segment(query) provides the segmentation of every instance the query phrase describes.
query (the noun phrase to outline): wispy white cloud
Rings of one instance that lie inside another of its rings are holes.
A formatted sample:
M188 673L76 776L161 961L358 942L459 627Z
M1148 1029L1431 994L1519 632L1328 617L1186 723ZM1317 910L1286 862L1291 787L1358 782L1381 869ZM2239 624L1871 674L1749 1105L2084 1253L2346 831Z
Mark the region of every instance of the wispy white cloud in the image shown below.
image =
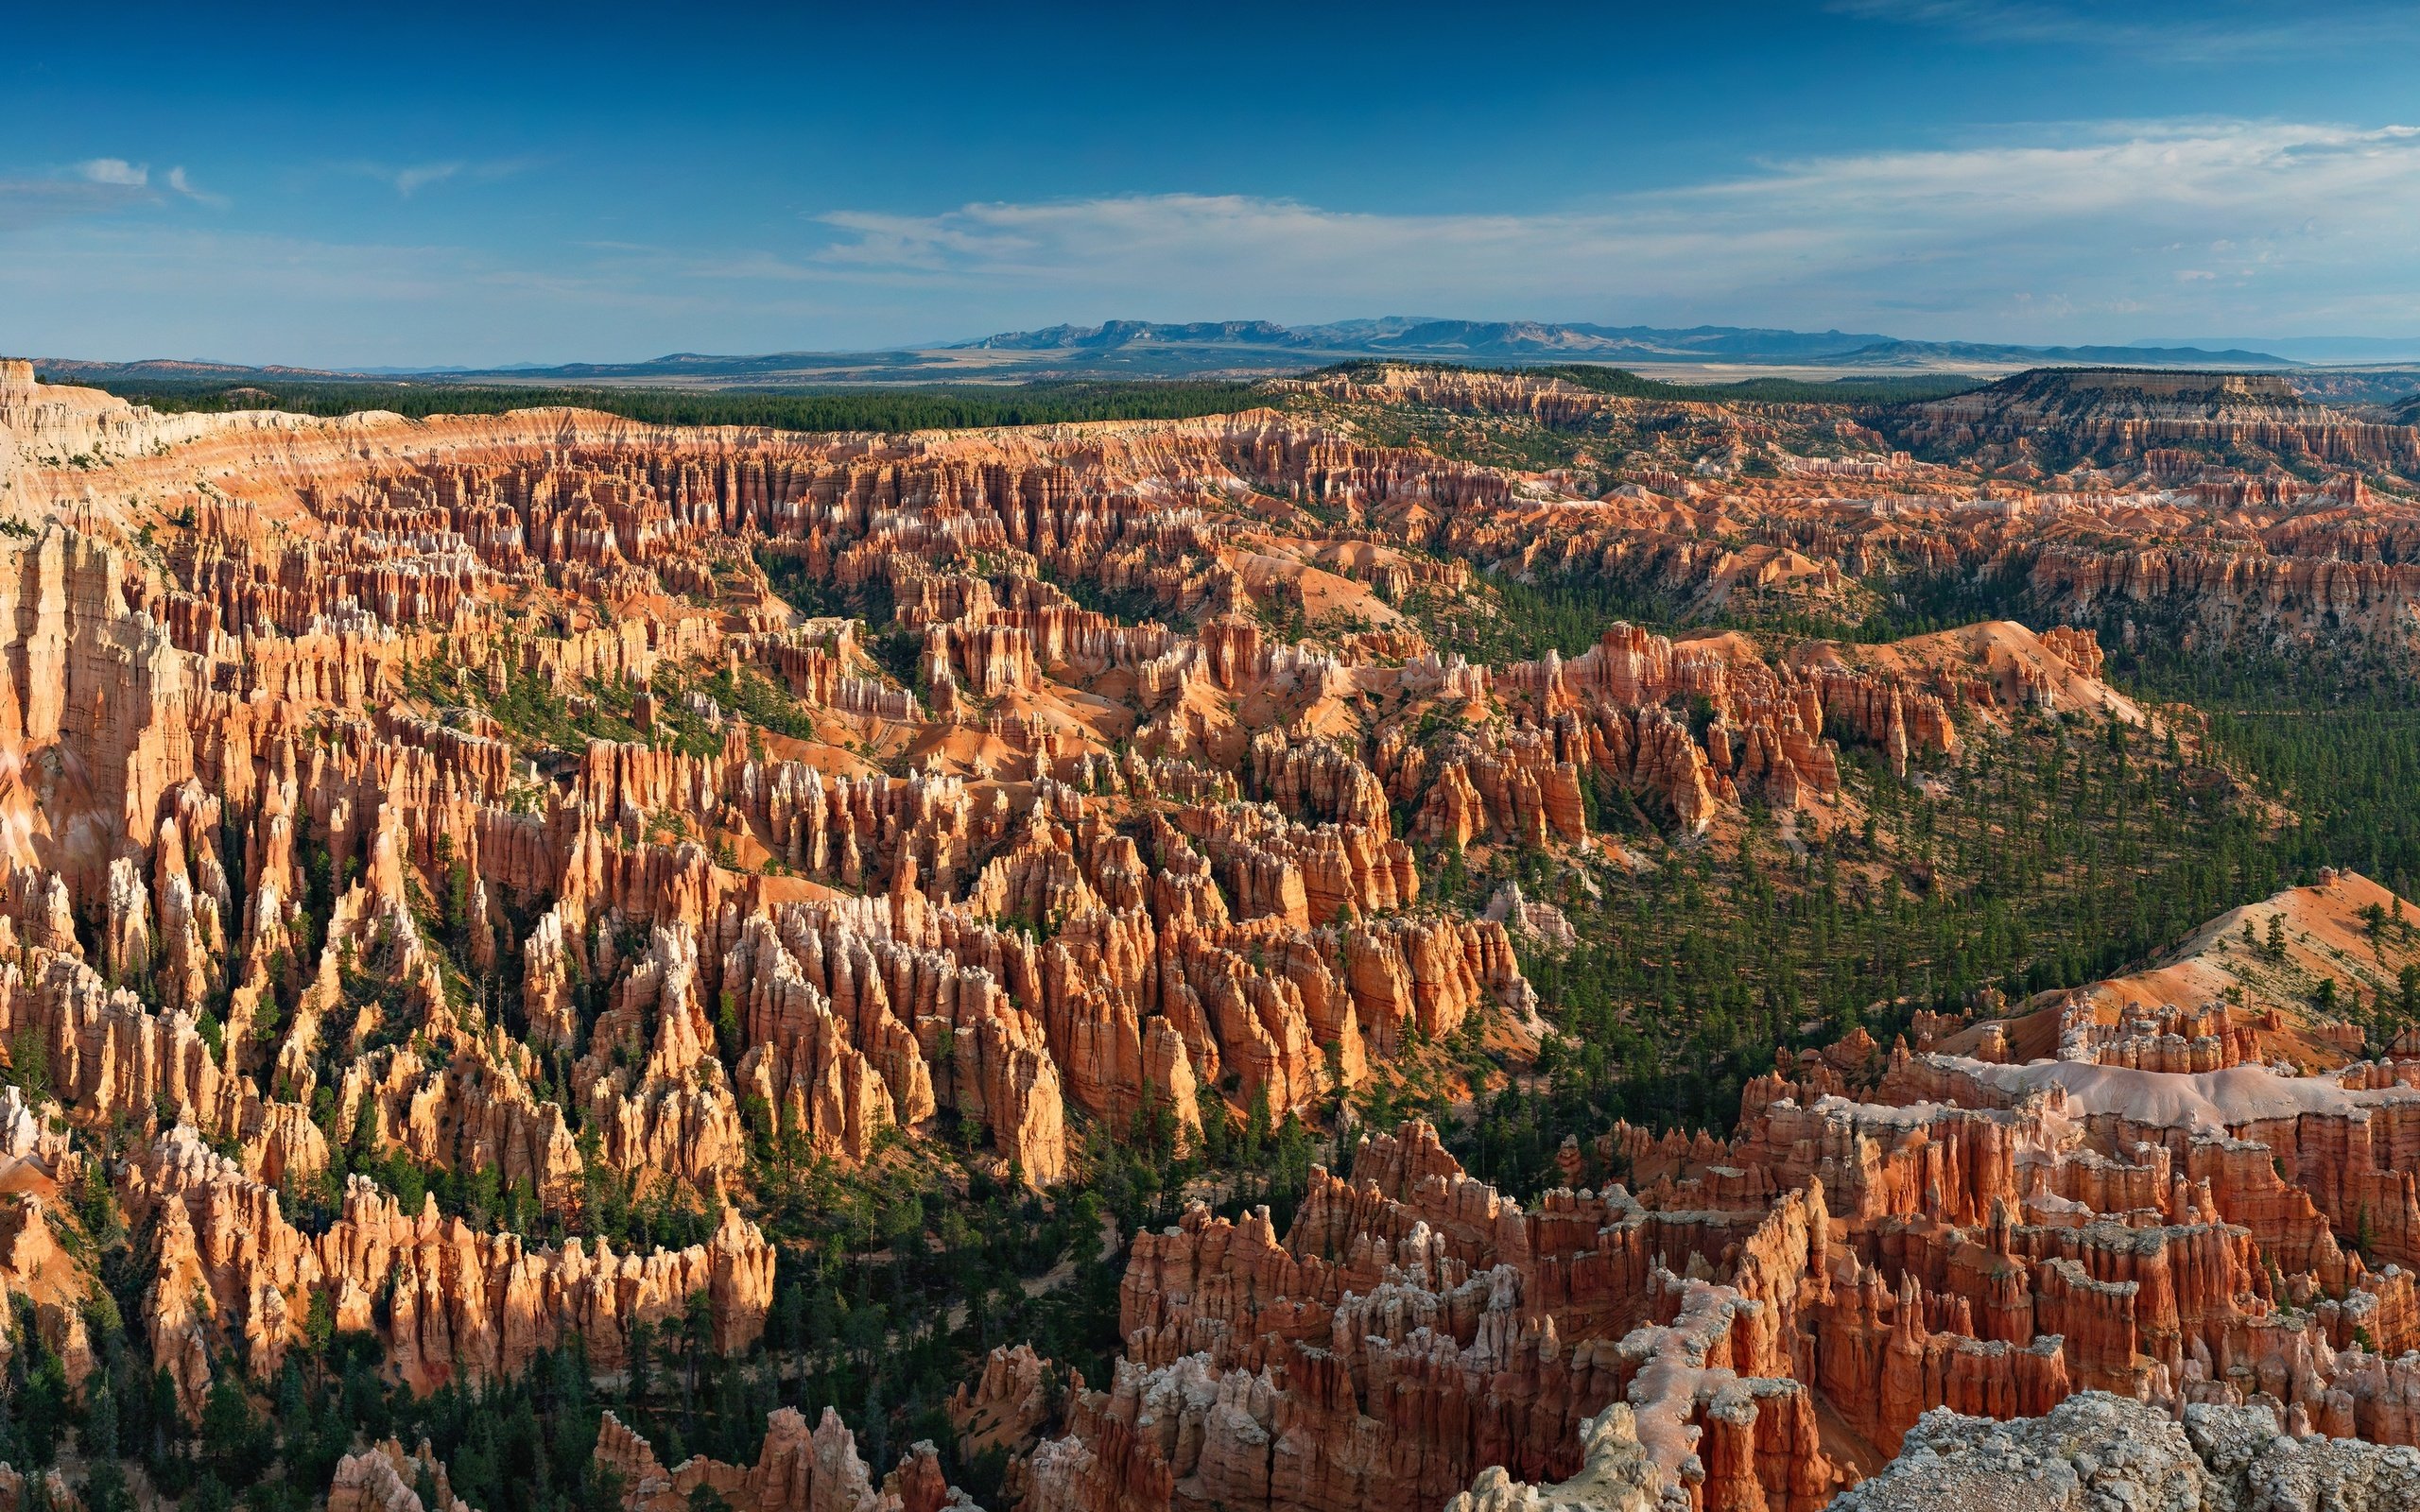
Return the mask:
M491 182L516 175L536 165L538 159L518 157L482 161L445 160L400 165L365 162L347 164L348 171L388 182L401 198L409 198L424 190L451 182Z
M59 221L105 215L158 201L157 194L149 188L148 169L117 158L96 158L39 173L20 176L0 175L0 235Z
M968 204L920 215L843 207L791 222L788 240L588 241L520 256L443 244L381 247L108 220L105 212L202 193L174 169L131 187L69 170L0 182L0 232L18 232L0 259L0 301L22 341L47 319L57 352L158 351L326 363L636 357L665 351L852 347L1106 317L1323 318L1394 313L1641 322L1837 326L1920 337L2119 341L2160 330L2420 331L2420 129L2221 119L2029 128L1945 146L1785 160L1693 185L1519 214L1392 214L1242 195L1170 194ZM414 187L475 182L476 164ZM329 331L365 345L329 351Z
M149 178L147 166L133 164L125 160L116 158L95 158L78 164L78 171L85 180L92 183L123 188L141 188L147 185Z
M171 168L165 177L166 185L176 193L198 203L216 208L225 208L230 202L226 196L207 191L195 184L184 167L177 166Z
M85 160L33 176L0 177L0 234L55 221L102 215L165 203L160 185L187 200L224 207L228 199L196 186L183 166L173 166L156 180L149 166L113 156Z
M2153 290L2172 302L2183 266L2266 283L2281 303L2317 309L2359 301L2420 314L2420 129L2210 121L2088 124L1956 147L1784 161L1737 178L1544 214L1410 215L1353 212L1243 196L1159 195L1034 203L978 203L926 216L844 211L819 217L828 238L803 258L840 275L953 286L1052 286L1139 311L1261 311L1273 290L1337 308L1699 310L1711 318L1834 319L1919 303L1962 314L1966 327L2009 320L2028 325L2141 310Z
M463 164L456 162L411 166L400 169L393 175L393 181L398 193L407 198L423 188L450 180L461 172Z

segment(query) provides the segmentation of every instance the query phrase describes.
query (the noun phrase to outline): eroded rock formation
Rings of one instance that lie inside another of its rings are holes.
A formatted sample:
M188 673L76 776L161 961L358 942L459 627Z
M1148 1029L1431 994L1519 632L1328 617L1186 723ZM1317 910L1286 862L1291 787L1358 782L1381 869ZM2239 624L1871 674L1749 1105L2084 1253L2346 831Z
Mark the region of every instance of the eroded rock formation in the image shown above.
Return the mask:
M596 1459L619 1477L628 1512L688 1512L700 1489L710 1490L735 1512L981 1512L963 1492L945 1484L931 1443L917 1443L877 1485L857 1454L854 1436L828 1407L811 1431L797 1409L782 1408L770 1415L757 1463L742 1468L698 1455L666 1470L648 1442L607 1413L596 1447Z
M1513 888L1482 917L1447 880L1474 854L1565 854L1638 866L1602 822L1635 808L1682 844L1768 814L1803 838L1855 821L1843 748L1900 780L1937 781L1971 741L2064 717L2153 724L2104 680L2103 635L2174 610L2201 635L2404 637L2420 596L2412 433L2244 385L2006 385L1867 423L1781 407L1635 401L1514 375L1323 373L1271 392L1598 428L1641 441L1601 479L1482 468L1302 412L895 438L664 428L573 410L442 419L161 416L7 366L0 390L0 1046L57 1101L0 1100L0 1135L33 1192L71 1177L107 1130L113 1194L152 1244L144 1332L190 1415L232 1354L267 1381L316 1318L377 1335L392 1376L415 1389L494 1379L576 1334L602 1372L627 1359L631 1331L706 1301L717 1348L748 1350L772 1302L774 1246L738 1210L769 1160L874 1161L943 1137L1003 1177L1048 1189L1077 1171L1087 1133L1157 1119L1189 1141L1214 1117L1310 1118L1442 1043L1519 1042L1538 1029L1517 947L1569 944L1564 915ZM2151 969L1984 1022L1924 1014L1917 1049L1854 1040L1752 1084L1729 1137L1616 1130L1564 1151L1568 1185L1526 1207L1469 1178L1418 1122L1317 1173L1289 1227L1201 1211L1132 1245L1113 1376L1059 1393L1045 1361L1003 1350L953 1406L966 1444L1011 1446L1025 1512L1642 1505L1809 1512L1906 1445L1952 1444L1942 1409L2000 1421L2118 1391L2186 1426L2273 1421L2286 1446L2174 1459L2180 1476L2340 1476L2308 1432L2418 1443L2420 1062L2364 1055L2360 1028L2304 1010L2320 976L2373 1000L2398 980L2382 888L2336 876L2227 917ZM1431 645L1423 610L1493 573L1622 582L1670 595L1685 615L1737 603L1856 621L1910 584L1993 584L2070 626L1986 622L1886 644L1605 627L1579 654L1481 665ZM736 1507L925 1511L958 1503L926 1450L876 1484L838 1418L778 1412L757 1465L672 1468L615 1422L596 1450L650 1512L709 1488ZM0 1212L6 1274L74 1375L93 1353L38 1194ZM443 1469L389 1443L345 1460L331 1503L403 1512ZM604 1211L654 1198L702 1206L706 1239L635 1253L596 1238ZM405 1210L399 1169L449 1194Z

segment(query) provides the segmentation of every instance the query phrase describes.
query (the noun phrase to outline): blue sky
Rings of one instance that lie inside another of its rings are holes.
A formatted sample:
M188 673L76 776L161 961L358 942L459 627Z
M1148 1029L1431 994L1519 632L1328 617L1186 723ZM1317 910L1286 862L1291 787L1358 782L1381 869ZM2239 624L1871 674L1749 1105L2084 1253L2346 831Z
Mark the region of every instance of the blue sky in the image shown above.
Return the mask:
M2208 335L2420 335L2420 18L2411 6L1861 0L1745 6L1321 7L1279 6L683 8L24 7L0 31L0 352L354 366L635 359L673 351L856 350L1102 318L1331 319L1398 313L1658 324L1733 323L2034 342Z

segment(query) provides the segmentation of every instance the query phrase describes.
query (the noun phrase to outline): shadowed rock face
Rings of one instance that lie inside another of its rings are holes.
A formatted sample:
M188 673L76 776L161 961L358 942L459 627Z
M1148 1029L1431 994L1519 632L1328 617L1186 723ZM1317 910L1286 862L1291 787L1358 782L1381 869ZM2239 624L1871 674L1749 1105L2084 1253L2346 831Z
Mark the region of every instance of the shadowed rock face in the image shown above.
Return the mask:
M999 1175L1047 1190L1077 1171L1089 1127L1322 1109L1438 1041L1527 1042L1538 1028L1519 946L1569 937L1562 913L1513 889L1481 916L1423 857L1538 851L1644 866L1597 827L1603 804L1635 805L1684 844L1771 813L1808 837L1849 824L1841 749L1863 746L1902 777L2041 713L2150 723L2108 684L2093 630L1992 621L1879 646L1608 627L1579 654L1481 665L1434 649L1409 608L1470 593L1478 570L1626 576L1707 608L1738 592L1845 607L1893 573L2005 568L2063 612L2177 602L2214 622L2396 637L2419 589L2420 515L2394 488L2406 438L2251 387L2003 387L1925 409L1903 438L1777 406L1664 405L1501 375L1321 379L1276 393L1701 438L1703 455L1654 450L1593 498L1569 475L1495 471L1295 413L891 438L657 428L580 411L445 419L161 416L0 367L0 1044L41 1059L49 1100L6 1093L0 1271L73 1373L93 1364L39 1199L122 1130L107 1179L156 1246L142 1322L188 1414L233 1355L268 1380L317 1318L378 1336L391 1376L418 1390L504 1376L573 1336L601 1372L701 1297L715 1348L743 1353L765 1330L777 1246L742 1214L768 1149L855 1166L947 1133ZM967 1441L1014 1446L1010 1483L1028 1512L1663 1506L1811 1512L1908 1447L2001 1460L2109 1427L2105 1390L2154 1404L2183 1476L2339 1474L2298 1436L2221 1453L2193 1436L2232 1423L2420 1442L2414 1410L2420 1073L2282 998L2218 1002L2206 970L2238 918L2170 961L1994 1022L1927 1019L1913 1045L1852 1040L1752 1083L1728 1138L1617 1128L1564 1150L1569 1185L1526 1206L1470 1178L1417 1121L1319 1172L1289 1228L1197 1211L1131 1246L1112 1377L1066 1391L1043 1360L1004 1349L953 1405ZM618 1423L598 1449L649 1512L709 1489L743 1512L952 1505L932 1452L875 1483L838 1418L775 1414L759 1464L665 1467ZM488 1180L526 1234L412 1210L357 1173L317 1214L289 1211L338 1152ZM712 1215L698 1243L629 1252L577 1235L598 1183L682 1194ZM331 1505L404 1512L432 1463L387 1443L343 1462ZM2389 894L2339 876L2267 904L2313 951ZM2203 441L2362 469L2320 480L2192 463ZM2039 442L2058 428L2095 461L2052 473ZM1940 1411L2076 1425L1970 1432ZM2123 1484L2155 1499L2171 1482L2147 1458ZM2118 1470L2066 1455L2079 1488Z

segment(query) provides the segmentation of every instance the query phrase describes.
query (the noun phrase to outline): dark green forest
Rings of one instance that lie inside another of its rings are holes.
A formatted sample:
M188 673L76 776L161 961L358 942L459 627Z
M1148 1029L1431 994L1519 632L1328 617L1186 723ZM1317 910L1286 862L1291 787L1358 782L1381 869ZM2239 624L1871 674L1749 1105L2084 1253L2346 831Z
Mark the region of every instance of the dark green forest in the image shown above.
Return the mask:
M1703 844L1670 844L1657 819L1610 791L1596 794L1592 823L1647 848L1659 867L1562 902L1583 943L1567 954L1525 956L1525 970L1557 1029L1532 1075L1513 1078L1462 1128L1428 1106L1478 1175L1525 1194L1558 1181L1550 1161L1564 1134L1588 1141L1619 1117L1659 1128L1730 1127L1744 1080L1771 1068L1774 1050L1825 1044L1861 1024L1886 1044L1917 1008L1952 1012L1988 989L2007 999L2088 982L2141 963L2218 913L2312 878L2323 865L2354 868L2406 895L2420 878L2420 698L2409 673L2356 637L2316 638L2287 652L2247 637L2185 652L2186 625L2135 605L2095 625L2115 687L2169 710L2169 739L2069 718L2029 717L2014 736L1972 741L1925 796L1893 777L1870 750L1843 749L1843 784L1873 815L1864 829L1809 848L1756 813L1737 853ZM1491 662L1586 650L1615 618L1670 632L1683 627L1687 606L1655 588L1606 578L1522 581L1491 575L1481 610L1424 605L1442 643ZM1876 643L2004 616L2043 623L2020 572L1876 584L1879 609L1858 623L1725 614L1694 621L1707 627ZM1512 856L1462 886L1476 903L1504 876L1554 894L1543 858ZM1466 876L1458 858L1441 859L1441 877Z
M1047 382L1020 385L843 389L791 393L614 387L530 387L420 382L249 381L243 384L112 381L91 385L163 412L226 412L270 409L330 417L377 409L417 418L552 406L582 407L666 425L735 425L810 433L862 431L895 433L942 428L973 428L1120 420L1178 419L1232 412L1266 402L1252 384L1193 381Z
M554 406L583 407L659 424L754 426L793 432L898 432L1142 419L1181 419L1237 411L1272 402L1257 382L1200 379L1040 380L1018 383L837 387L779 391L677 387L478 383L440 378L384 381L258 376L241 380L94 376L63 371L40 373L43 381L94 387L166 413L218 413L268 409L328 417L375 410L417 418ZM1709 386L1659 381L1613 367L1576 364L1517 369L1459 369L1557 379L1587 389L1628 398L1874 406L1913 403L1971 389L1976 380L1957 376L1818 380L1762 378ZM1373 362L1322 370L1357 373L1376 368ZM1460 365L1413 364L1448 369Z
M1661 1128L1730 1127L1743 1082L1772 1067L1775 1049L1824 1045L1862 1025L1886 1045L1916 1010L1957 1011L1989 991L2010 1000L2105 976L2152 954L2217 912L2296 880L2291 862L2265 840L2257 812L2222 774L2197 766L2174 746L2094 721L2046 720L2011 737L1979 738L1936 772L1938 798L1916 793L1864 750L1843 751L1843 784L1870 812L1869 823L1808 846L1756 815L1736 850L1705 841L1668 845L1651 832L1635 841L1660 863L1640 876L1607 879L1595 900L1574 887L1557 897L1545 868L1530 861L1532 889L1564 904L1582 943L1566 954L1525 956L1524 967L1555 1029L1531 1077L1514 1077L1458 1139L1478 1174L1526 1194L1550 1182L1547 1164L1564 1134L1589 1141L1618 1118ZM1621 834L1618 796L1599 798L1600 826Z

